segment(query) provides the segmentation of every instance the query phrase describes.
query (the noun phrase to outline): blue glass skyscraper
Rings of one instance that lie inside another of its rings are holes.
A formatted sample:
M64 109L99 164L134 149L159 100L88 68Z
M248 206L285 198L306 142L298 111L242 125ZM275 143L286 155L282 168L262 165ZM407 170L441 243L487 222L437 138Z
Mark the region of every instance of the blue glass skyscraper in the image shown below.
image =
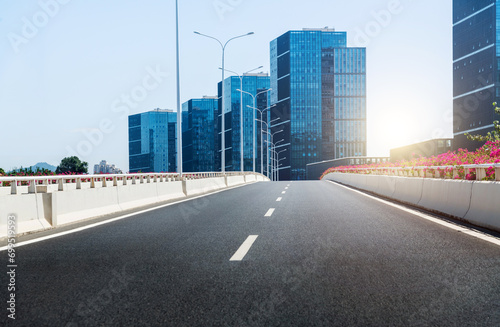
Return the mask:
M176 172L177 168L176 161L176 134L177 118L176 113L170 110L165 110L157 109L152 111L128 116L129 136L129 170L131 173L140 172Z
M182 120L183 136L182 140L183 146L183 170L187 172L211 172L220 170L220 164L216 166L215 156L216 150L216 137L219 133L216 129L216 121L215 116L218 109L218 101L217 97L208 97L206 96L200 99L192 99L184 103L182 107L183 113L183 122Z
M455 149L466 148L473 150L482 145L477 142L467 140L463 133L480 134L484 135L493 129L493 121L497 120L494 113L492 104L500 97L500 43L500 0L453 0L453 7L453 124L454 140L453 145Z
M243 91L251 94L243 93L243 143L244 171L253 171L253 147L255 141L256 172L261 172L261 159L260 122L256 122L256 136L254 140L253 135L253 109L247 106L263 109L267 108L269 93L270 77L266 74L259 73L255 74L251 73L242 75L243 87ZM226 133L225 137L226 151L226 171L241 171L240 113L241 93L237 90L241 88L241 82L239 76L232 76L225 79L225 121ZM218 88L219 108L221 103L222 86L219 82ZM267 153L264 149L264 171L267 167ZM218 126L220 126L221 113L219 109L218 118ZM220 149L220 135L218 135L217 149ZM217 160L220 168L220 151L217 154ZM267 110L263 117L263 121L267 121ZM260 119L260 114L258 111L255 118Z
M280 118L272 127L275 142L284 139L277 146L277 151L286 150L280 157L287 157L280 162L279 175L281 179L301 180L306 178L306 167L308 163L354 156L366 156L366 48L355 48L347 47L347 32L337 32L332 29L323 29L305 29L301 31L290 31L270 42L271 70L271 104L276 104L270 115L271 121Z

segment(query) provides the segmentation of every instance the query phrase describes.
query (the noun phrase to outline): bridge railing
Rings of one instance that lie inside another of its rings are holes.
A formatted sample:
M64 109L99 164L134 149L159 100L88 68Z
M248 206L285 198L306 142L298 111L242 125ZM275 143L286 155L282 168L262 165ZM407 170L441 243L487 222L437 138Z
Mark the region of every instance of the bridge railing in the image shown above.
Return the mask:
M413 177L431 178L454 179L465 179L481 181L487 177L491 176L494 171L495 175L495 180L500 182L500 164L470 164L472 165L448 166L441 166L389 167L355 167L343 168L341 167L332 169L328 172L352 173L361 174L385 175L390 176Z
M10 188L10 194L29 193L46 193L52 191L63 191L67 189L78 189L87 188L106 187L122 185L150 183L159 183L210 178L237 176L243 176L251 174L261 174L250 172L227 172L223 173L219 172L194 172L181 174L175 173L145 173L123 174L106 174L84 175L62 175L40 176L10 176L0 177L0 190ZM9 193L4 191L0 193L5 195Z

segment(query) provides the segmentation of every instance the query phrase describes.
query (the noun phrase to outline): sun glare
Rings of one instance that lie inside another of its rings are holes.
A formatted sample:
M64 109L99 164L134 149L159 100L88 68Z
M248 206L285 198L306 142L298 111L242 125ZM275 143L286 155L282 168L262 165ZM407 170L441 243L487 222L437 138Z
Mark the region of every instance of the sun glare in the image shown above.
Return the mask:
M371 147L376 155L388 153L391 149L415 143L421 141L419 123L416 119L408 114L393 111L389 111L381 115L379 115L375 121L373 121L371 137L372 138Z

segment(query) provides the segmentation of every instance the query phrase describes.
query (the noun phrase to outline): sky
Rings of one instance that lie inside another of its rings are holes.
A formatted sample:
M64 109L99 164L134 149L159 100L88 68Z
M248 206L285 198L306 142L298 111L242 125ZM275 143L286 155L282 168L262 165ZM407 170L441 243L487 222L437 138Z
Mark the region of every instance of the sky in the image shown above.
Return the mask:
M94 164L104 160L128 172L128 135L127 116L158 108L175 110L177 106L176 89L175 0L22 0L0 0L0 167L7 171L44 162L57 166L64 157L76 155L88 163L91 173ZM250 32L254 35L232 41L227 45L225 67L240 73L262 66L262 72L269 72L269 42L290 30L328 27L347 32L348 46L367 47L367 82L368 156L388 156L391 148L434 138L452 136L452 0L220 0L179 0L179 15L181 102L216 93L216 85L220 81L221 49L217 42L192 33L198 31L224 41L232 37Z

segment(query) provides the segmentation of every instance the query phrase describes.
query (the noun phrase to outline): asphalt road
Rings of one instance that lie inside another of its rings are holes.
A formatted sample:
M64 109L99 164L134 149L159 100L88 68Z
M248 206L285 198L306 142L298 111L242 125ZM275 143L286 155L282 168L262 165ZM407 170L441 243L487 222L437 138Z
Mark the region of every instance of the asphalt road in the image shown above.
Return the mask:
M500 326L500 246L442 226L328 182L294 182L257 183L160 209L68 235L16 248L16 320L9 319L4 307L2 321L4 326L329 326ZM255 239L241 261L229 261L251 234ZM8 298L6 273L1 280L4 306ZM4 251L2 255L6 267L8 253Z

